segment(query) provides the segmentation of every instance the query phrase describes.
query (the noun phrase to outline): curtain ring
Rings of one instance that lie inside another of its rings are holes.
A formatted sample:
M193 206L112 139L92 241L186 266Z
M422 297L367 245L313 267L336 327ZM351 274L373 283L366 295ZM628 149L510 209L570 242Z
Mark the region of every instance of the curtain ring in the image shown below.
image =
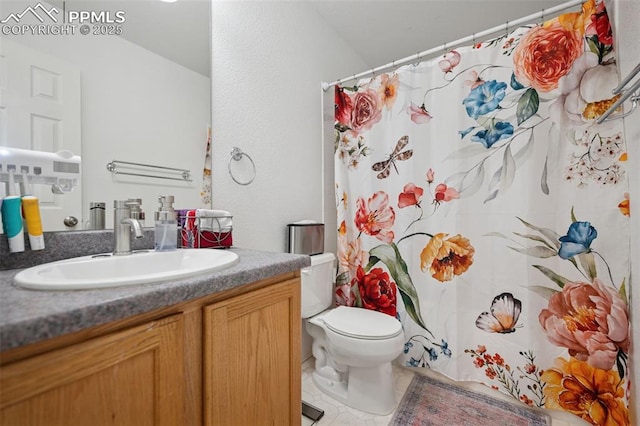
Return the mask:
M545 18L545 11L544 7L541 11L541 25L544 24Z
M447 45L446 41L443 45L443 55L446 55L447 51Z
M506 21L505 26L506 34L508 37L509 33L509 21Z
M256 167L254 162L250 156L242 151L239 147L234 147L231 152L231 156L228 163L228 171L231 177L237 184L244 185L248 185L253 182L256 176ZM251 178L247 181L243 182L236 179L233 174L231 167L232 161L240 161L245 156L251 163L253 171Z

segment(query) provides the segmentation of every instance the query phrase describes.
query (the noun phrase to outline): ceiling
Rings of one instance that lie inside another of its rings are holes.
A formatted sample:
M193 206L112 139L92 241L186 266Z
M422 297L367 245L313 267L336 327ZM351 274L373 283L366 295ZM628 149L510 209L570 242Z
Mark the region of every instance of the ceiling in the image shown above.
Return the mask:
M555 6L564 2L556 0L366 0L317 0L309 2L312 6L339 35L359 54L369 67L373 68L459 39Z
M46 0L55 6L69 10L125 12L125 21L122 25L122 37L142 47L206 76L210 75L209 35L210 7L210 0L180 0L173 3L168 3L158 0Z
M559 0L288 0L308 5L350 46L359 54L368 67L373 68L505 23L563 3ZM124 10L126 14L122 37L204 75L210 75L209 37L210 0L179 0L173 4L154 0L66 0L66 9L111 10Z

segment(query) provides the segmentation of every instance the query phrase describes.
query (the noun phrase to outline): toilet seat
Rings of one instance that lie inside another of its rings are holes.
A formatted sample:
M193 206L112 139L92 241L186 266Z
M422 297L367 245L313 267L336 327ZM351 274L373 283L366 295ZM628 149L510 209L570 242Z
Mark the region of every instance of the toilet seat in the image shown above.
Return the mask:
M380 340L394 337L402 333L402 327L400 322L395 318L383 313L367 309L352 307L340 306L326 313L322 318L327 328L334 332L347 337L372 340Z

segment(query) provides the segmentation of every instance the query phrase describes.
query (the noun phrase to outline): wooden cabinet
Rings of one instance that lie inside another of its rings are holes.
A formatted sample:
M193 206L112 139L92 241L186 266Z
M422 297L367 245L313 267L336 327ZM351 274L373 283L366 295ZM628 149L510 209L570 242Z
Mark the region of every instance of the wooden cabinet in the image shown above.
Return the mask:
M187 425L299 425L301 420L300 299L299 273L290 273L127 319L0 354L0 425L92 426L111 425L135 426L154 425L180 426Z
M295 425L301 422L300 298L298 280L292 280L204 307L204 425Z
M164 425L171 426L183 424L184 403L183 346L183 320L181 315L174 315L156 321L13 363L3 367L0 371L0 425L38 425L49 426L92 425Z

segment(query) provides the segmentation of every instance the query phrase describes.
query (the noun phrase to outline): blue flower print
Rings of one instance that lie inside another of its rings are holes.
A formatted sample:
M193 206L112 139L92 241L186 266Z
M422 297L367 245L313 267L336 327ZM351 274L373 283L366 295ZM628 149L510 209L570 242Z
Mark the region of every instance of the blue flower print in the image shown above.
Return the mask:
M447 357L451 358L452 353L451 349L448 348L448 342L447 342L443 339L441 339L441 345L440 345L442 353Z
M407 362L408 366L414 367L418 367L419 365L419 360L412 357L411 357L409 361Z
M503 82L498 82L495 80L490 80L471 90L468 96L463 101L467 114L472 118L477 120L479 116L486 114L498 108L500 102L504 99L507 86L507 84Z
M597 236L597 230L588 222L573 222L570 226L567 235L560 237L561 245L558 254L561 259L568 259L579 254L589 252L590 250L590 245Z
M514 129L511 123L507 122L496 122L492 120L488 128L479 131L470 138L474 142L480 142L487 148L489 148L499 140L511 137L514 133Z
M409 351L412 346L413 348L413 343L410 341L409 341L405 343L404 348L404 352L406 355Z
M428 351L430 361L435 361L436 359L437 361L438 355L437 351L433 348L427 348L427 353Z
M473 126L458 132L461 138L462 139L475 129L476 127Z

